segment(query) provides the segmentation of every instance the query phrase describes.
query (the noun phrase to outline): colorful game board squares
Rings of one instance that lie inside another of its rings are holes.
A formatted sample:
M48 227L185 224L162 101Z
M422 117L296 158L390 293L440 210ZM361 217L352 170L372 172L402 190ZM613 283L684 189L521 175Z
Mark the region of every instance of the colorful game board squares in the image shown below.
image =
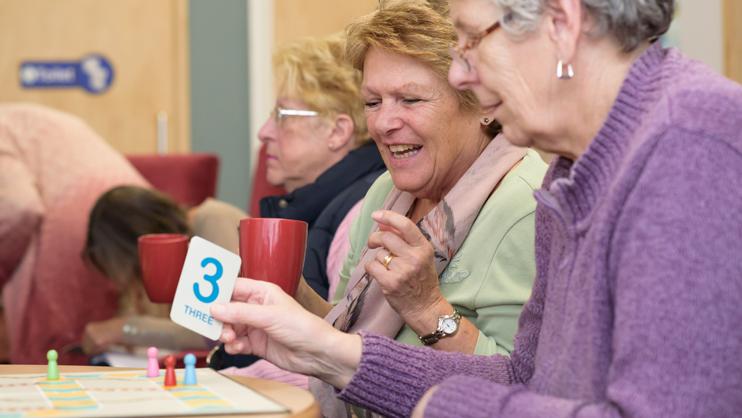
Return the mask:
M93 373L60 373L60 380L48 380L46 374L0 375L0 418L26 418L30 417L79 418L87 417L124 418L152 416L153 412L163 416L269 413L286 412L285 408L263 397L210 369L197 369L198 379L196 384L185 384L185 370L177 370L177 384L171 387L163 387L162 376L147 378L144 370L124 371L109 371Z
M187 405L191 408L198 409L225 408L231 406L226 401L209 391L198 386L175 386L177 387L168 388L168 391L179 400Z
M96 409L98 406L96 401L91 397L87 393L79 384L72 380L62 380L52 381L39 381L37 384L52 405L53 409L61 411L75 411ZM37 411L40 413L44 411Z

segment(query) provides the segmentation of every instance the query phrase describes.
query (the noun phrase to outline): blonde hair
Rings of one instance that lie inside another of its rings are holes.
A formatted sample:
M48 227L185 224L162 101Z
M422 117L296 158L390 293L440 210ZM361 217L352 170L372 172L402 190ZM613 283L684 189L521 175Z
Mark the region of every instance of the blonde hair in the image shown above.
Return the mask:
M355 145L359 146L369 141L363 103L360 93L361 74L345 60L345 40L340 34L324 38L305 38L287 43L280 48L273 56L274 73L278 94L303 101L308 107L326 117L333 117L339 114L347 114L353 120Z
M456 43L456 34L453 26L448 17L448 7L446 1L404 0L402 1L385 1L380 3L380 9L364 17L348 26L346 56L352 66L362 72L366 54L371 47L375 47L414 58L427 65L439 77L447 83L447 74L452 62L450 48ZM466 111L476 111L480 106L472 92L455 90L461 107Z

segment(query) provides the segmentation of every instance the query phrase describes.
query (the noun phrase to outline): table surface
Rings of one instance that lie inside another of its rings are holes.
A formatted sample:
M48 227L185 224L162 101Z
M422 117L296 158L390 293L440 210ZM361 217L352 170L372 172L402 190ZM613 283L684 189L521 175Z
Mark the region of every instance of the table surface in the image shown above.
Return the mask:
M307 391L294 386L274 381L238 376L224 375L235 381L254 390L262 395L287 407L291 413L236 415L198 416L219 418L243 416L251 418L283 418L287 417L298 418L316 418L320 416L320 410L312 395ZM0 374L46 373L47 365L0 365ZM63 366L59 366L60 373L106 371L120 371L133 370L126 368L120 368L89 366Z

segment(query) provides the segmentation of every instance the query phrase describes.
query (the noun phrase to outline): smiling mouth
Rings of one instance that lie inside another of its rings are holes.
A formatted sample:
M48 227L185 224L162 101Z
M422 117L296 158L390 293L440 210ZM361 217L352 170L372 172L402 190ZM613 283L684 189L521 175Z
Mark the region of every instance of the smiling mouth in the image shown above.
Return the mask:
M403 159L412 157L419 153L422 148L422 145L400 144L393 145L388 146L393 158L398 159Z

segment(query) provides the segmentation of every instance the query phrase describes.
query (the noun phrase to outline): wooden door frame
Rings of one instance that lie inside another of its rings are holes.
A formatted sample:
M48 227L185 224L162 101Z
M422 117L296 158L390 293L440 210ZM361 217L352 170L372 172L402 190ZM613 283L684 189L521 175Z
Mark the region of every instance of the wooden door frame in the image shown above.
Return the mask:
M249 101L249 138L251 146L251 161L257 161L257 153L260 147L260 142L257 137L259 128L272 110L274 99L274 94L272 70L272 52L274 48L274 8L273 1L264 1L248 1L247 14L248 75Z
M727 77L734 80L739 83L742 83L742 4L737 0L724 0L722 15L723 13L724 65L724 72Z
M173 15L174 23L173 28L175 32L173 38L176 44L174 60L178 69L174 75L176 77L173 101L177 113L176 130L177 134L175 143L171 142L168 145L168 152L178 152L182 153L191 151L191 115L190 92L190 58L189 15L188 1L179 0L174 3Z

